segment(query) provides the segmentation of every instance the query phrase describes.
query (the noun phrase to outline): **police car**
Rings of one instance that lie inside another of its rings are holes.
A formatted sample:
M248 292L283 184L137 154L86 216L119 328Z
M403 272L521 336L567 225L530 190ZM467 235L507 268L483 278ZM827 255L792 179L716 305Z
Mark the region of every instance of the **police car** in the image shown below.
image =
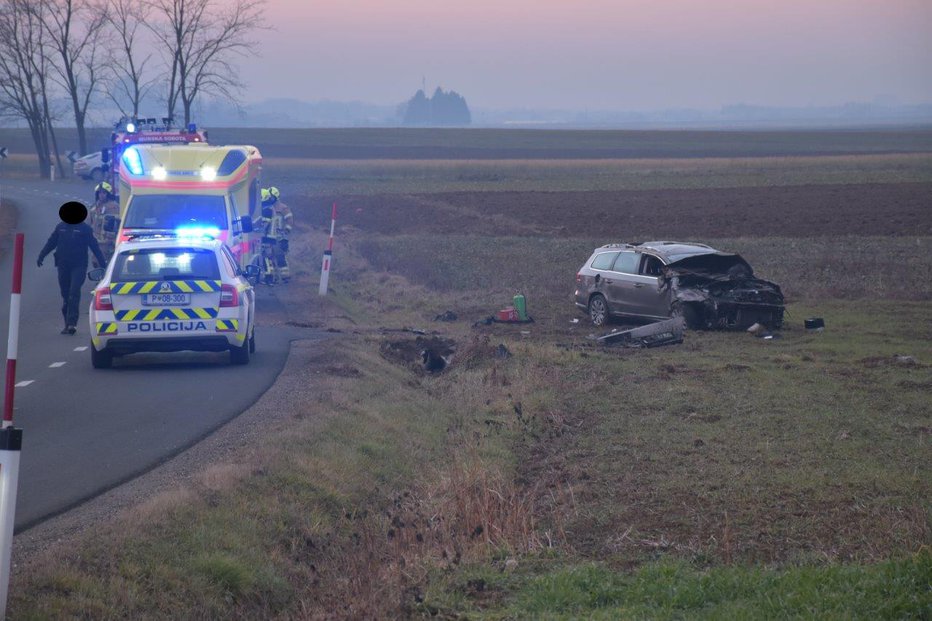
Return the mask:
M92 363L95 368L110 368L114 357L136 352L229 351L232 364L247 364L255 348L255 295L248 278L255 278L256 266L249 266L245 272L241 270L227 247L207 231L193 230L136 235L120 245L106 269L100 268L89 273L92 280L99 280L89 309Z

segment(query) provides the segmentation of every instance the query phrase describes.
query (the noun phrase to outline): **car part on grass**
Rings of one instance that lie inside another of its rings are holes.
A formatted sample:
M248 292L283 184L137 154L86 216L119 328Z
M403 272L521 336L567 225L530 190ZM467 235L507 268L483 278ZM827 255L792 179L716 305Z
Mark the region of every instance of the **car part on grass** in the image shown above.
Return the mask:
M434 321L445 322L449 322L456 321L458 318L457 314L450 310L448 310L443 313L438 315L434 318Z
M811 331L822 332L825 326L824 319L820 317L810 318L804 320L804 325L806 330Z
M635 348L649 348L682 343L684 339L685 323L684 319L680 317L674 318L627 330L613 332L597 338L600 343L610 345L618 345Z

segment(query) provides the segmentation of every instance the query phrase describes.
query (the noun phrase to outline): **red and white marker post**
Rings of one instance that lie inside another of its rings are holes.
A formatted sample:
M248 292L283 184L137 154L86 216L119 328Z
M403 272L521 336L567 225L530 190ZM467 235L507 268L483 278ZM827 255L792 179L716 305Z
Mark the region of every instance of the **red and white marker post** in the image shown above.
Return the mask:
M22 430L13 427L13 410L20 310L20 300L22 285L24 238L23 233L17 233L15 239L12 292L10 306L8 342L8 356L6 370L5 393L2 426L0 430L0 615L5 618L11 569L11 558L19 468L22 440Z
M337 205L335 201L332 206L332 213L330 235L327 249L323 254L321 275L319 291L319 295L326 296L328 291L329 276L332 265L332 256L336 218L337 216Z

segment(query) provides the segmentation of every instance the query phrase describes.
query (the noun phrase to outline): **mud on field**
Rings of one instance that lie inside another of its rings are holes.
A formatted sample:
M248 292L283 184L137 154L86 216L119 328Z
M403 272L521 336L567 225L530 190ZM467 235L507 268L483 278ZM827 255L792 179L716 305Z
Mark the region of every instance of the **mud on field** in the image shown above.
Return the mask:
M294 203L314 223L324 227L330 210L321 207L339 200L341 224L378 234L469 234L493 236L540 236L606 238L635 241L646 237L698 239L732 237L824 237L846 235L903 236L932 235L932 183L907 183L897 184L825 185L774 187L721 188L697 190L643 190L587 192L488 192L360 196L299 200Z

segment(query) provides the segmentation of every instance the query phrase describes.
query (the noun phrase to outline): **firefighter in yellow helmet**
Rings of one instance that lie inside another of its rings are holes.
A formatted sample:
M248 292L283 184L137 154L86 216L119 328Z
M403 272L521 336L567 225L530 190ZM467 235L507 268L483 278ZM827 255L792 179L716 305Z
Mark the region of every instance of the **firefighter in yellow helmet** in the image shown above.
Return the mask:
M120 207L113 192L112 184L103 181L95 187L95 201L90 211L90 224L107 262L114 253L117 233L119 226Z
M290 269L287 259L287 254L289 250L289 237L293 227L293 215L290 209L280 198L280 190L274 186L262 191L263 221L266 227L266 237L276 241L272 249L275 267L275 273L276 279L286 283L290 281Z
M261 245L261 258L260 268L262 272L261 282L268 285L272 285L280 279L276 266L275 255L279 240L275 219L275 214L270 192L264 187L261 191L261 209L258 230L262 232Z

